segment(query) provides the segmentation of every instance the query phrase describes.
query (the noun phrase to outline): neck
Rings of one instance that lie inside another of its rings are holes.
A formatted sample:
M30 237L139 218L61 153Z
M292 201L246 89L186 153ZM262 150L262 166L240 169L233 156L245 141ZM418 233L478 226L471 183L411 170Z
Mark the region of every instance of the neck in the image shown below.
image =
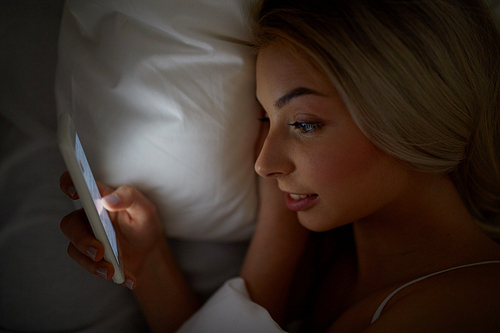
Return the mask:
M468 212L451 180L443 176L420 174L415 183L395 202L369 217L354 223L354 232L358 261L358 291L360 295L366 295L378 290L392 286L426 274L450 267L485 259L485 257L498 256L497 246L484 235Z

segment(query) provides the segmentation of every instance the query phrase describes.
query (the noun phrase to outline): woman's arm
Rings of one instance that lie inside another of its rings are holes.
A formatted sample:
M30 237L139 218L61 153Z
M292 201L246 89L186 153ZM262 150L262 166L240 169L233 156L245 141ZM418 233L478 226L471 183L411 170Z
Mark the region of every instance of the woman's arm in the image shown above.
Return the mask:
M261 178L259 183L260 187L260 207L257 227L241 272L241 276L245 281L250 295L253 301L267 309L275 321L282 325L284 321L286 301L295 272L308 239L309 231L300 225L295 212L290 211L286 206L284 194L279 190L276 180Z
M201 306L201 302L196 296L191 288L186 281L166 242L164 242L152 253L147 257L143 267L136 277L137 281L137 286L133 292L136 300L142 310L152 332L174 332Z

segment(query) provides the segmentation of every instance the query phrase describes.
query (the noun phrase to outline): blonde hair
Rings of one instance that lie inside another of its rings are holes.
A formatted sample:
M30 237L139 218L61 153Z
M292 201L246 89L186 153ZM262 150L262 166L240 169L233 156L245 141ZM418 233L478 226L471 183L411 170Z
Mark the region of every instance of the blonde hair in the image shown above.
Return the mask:
M482 0L375 0L292 0L286 1L268 0L261 1L254 31L256 50L278 40L283 41L300 50L328 75L337 88L359 128L378 147L420 171L449 174L473 216L487 226L499 222L500 202L500 60L500 34Z

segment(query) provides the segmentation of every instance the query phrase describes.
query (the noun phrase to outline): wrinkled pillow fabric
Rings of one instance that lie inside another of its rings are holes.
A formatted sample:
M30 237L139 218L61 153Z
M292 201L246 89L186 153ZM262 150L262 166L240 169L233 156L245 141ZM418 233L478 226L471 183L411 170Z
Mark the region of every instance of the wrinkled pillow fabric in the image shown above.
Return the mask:
M97 1L67 0L61 26L56 83L57 112L69 112L73 118L96 179L113 186L131 184L145 193L156 204L168 237L192 240L236 241L248 239L253 231L257 208L256 179L253 169L254 145L258 132L259 108L254 96L254 58L248 45L249 35L245 21L249 1L242 0L162 1L158 0L124 1L101 0Z

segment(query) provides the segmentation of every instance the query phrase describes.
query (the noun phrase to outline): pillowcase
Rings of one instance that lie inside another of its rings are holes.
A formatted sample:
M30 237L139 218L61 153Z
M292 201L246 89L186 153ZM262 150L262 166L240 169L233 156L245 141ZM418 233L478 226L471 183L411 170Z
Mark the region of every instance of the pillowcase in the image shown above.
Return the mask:
M67 0L61 26L56 83L57 113L69 112L73 119L96 179L112 186L130 184L142 191L155 203L169 237L194 240L238 241L248 239L252 233L257 209L256 176L254 172L254 144L258 134L260 109L254 94L254 57L247 43L249 39L244 11L250 4L244 0L201 0L195 2L179 0L97 1Z

